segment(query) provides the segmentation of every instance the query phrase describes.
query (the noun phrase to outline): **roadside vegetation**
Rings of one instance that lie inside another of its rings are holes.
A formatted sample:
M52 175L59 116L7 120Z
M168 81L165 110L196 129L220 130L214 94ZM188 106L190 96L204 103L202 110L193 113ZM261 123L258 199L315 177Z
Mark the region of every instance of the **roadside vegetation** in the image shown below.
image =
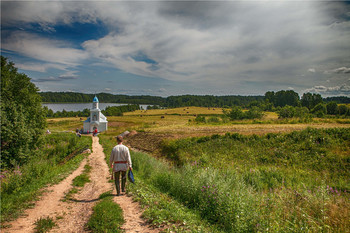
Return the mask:
M65 178L69 174L78 167L80 163L86 156L80 153L86 149L91 147L92 142L91 137L78 137L74 134L60 133L54 133L45 136L41 147L33 153L31 159L24 164L15 166L15 168L1 171L1 222L3 223L15 218L20 214L22 210L31 206L33 202L40 194L42 188L48 185L57 183Z
M93 213L89 220L87 224L87 228L92 232L101 233L119 233L125 232L120 228L124 223L123 212L119 205L113 201L112 196L109 191L100 195L99 199L103 199L95 205L93 209Z
M34 232L37 233L44 233L49 231L56 226L56 224L53 218L49 217L45 217L47 218L40 218L33 224L35 225Z
M155 186L151 184L149 179L153 173L146 174L143 170L146 166L149 169L160 169L163 171L169 171L170 168L166 162L161 162L148 154L135 152L131 152L134 173L137 178L134 185L127 181L126 191L128 195L132 195L134 200L139 202L144 209L143 217L147 219L150 224L165 231L184 232L188 231L193 232L222 232L216 227L211 225L205 220L203 220L197 211L186 207L185 205L160 190ZM100 142L104 149L104 152L106 156L106 162L108 163L110 153L112 149L116 144L116 140L112 137L100 135ZM147 162L143 165L140 165L144 162Z
M350 133L349 129L328 129L322 130L308 129L303 131L286 134L270 134L263 136L245 136L237 134L183 139L166 143L163 148L163 154L177 166L170 166L168 162L163 162L143 153L133 153L133 165L137 181L136 185L129 185L127 190L137 197L146 208L144 216L155 224L183 228L184 220L189 228L199 226L196 220L202 221L204 232L222 231L229 232L297 232L301 231L318 232L332 232L336 231L345 232L350 229L348 221L349 217L349 169ZM181 217L174 213L172 204L167 204L161 200L169 200L175 202L180 210L184 210ZM204 227L206 222L211 224L211 231Z
M88 164L87 163L84 167L82 174L74 178L72 184L72 188L66 193L64 199L61 201L74 200L73 195L79 192L79 188L84 187L85 185L85 184L90 182L90 178L91 166Z

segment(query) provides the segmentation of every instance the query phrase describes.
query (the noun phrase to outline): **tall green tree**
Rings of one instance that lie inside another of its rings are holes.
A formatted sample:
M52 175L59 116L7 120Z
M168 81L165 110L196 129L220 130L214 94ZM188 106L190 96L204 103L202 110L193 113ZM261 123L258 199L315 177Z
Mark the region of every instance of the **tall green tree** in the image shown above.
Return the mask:
M338 104L334 101L327 103L326 107L327 109L327 114L334 115L338 115L339 113L339 111Z
M306 107L310 110L314 108L318 104L323 102L323 100L320 94L310 93L304 93L302 97L301 96L301 101L300 101L302 106Z
M7 58L1 56L1 156L1 167L10 167L16 164L23 164L31 155L31 151L36 149L46 126L46 120L45 115L46 113L41 104L41 98L38 93L39 89L32 83L27 75L18 72L13 63L7 61Z

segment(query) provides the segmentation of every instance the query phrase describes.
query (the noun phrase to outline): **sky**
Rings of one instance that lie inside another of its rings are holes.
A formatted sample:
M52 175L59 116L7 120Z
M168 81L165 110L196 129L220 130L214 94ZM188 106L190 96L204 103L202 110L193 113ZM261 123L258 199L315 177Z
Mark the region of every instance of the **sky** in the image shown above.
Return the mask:
M1 1L1 54L14 62L19 71L28 75L41 91L67 91L87 93L98 93L102 92L114 94L164 96L191 94L198 95L263 95L268 91L293 90L301 95L306 92L319 93L324 97L333 96L350 96L350 2L316 1L273 1L242 1Z

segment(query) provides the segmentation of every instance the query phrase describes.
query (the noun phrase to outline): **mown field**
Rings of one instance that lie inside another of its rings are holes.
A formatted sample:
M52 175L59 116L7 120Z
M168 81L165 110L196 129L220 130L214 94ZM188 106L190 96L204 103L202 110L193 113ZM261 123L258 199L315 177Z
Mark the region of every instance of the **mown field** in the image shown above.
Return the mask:
M350 154L350 125L347 119L314 119L307 123L299 123L298 119L280 120L275 113L267 113L263 119L259 120L226 121L221 118L222 109L194 108L185 108L128 112L119 117L109 117L109 130L100 135L100 142L103 144L107 158L115 142L114 136L126 131L137 131L131 136L126 138L126 144L149 153L132 153L137 184L128 186L128 190L145 208L144 215L152 224L178 232L187 230L195 232L350 232L349 194ZM82 120L71 118L48 120L51 131L75 130L82 127ZM219 119L200 123L194 122L198 115Z

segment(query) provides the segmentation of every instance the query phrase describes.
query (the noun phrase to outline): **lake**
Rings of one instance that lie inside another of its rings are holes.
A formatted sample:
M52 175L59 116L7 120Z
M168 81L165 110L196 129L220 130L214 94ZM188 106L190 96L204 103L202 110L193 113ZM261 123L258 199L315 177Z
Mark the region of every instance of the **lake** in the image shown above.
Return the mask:
M46 106L54 112L61 111L63 111L63 109L66 111L81 111L87 108L87 109L91 109L92 107L92 103L43 103L42 106ZM111 106L119 106L126 105L128 104L110 103L99 103L99 109L104 110L105 110L106 107ZM149 105L140 105L143 109L147 109L147 106Z

